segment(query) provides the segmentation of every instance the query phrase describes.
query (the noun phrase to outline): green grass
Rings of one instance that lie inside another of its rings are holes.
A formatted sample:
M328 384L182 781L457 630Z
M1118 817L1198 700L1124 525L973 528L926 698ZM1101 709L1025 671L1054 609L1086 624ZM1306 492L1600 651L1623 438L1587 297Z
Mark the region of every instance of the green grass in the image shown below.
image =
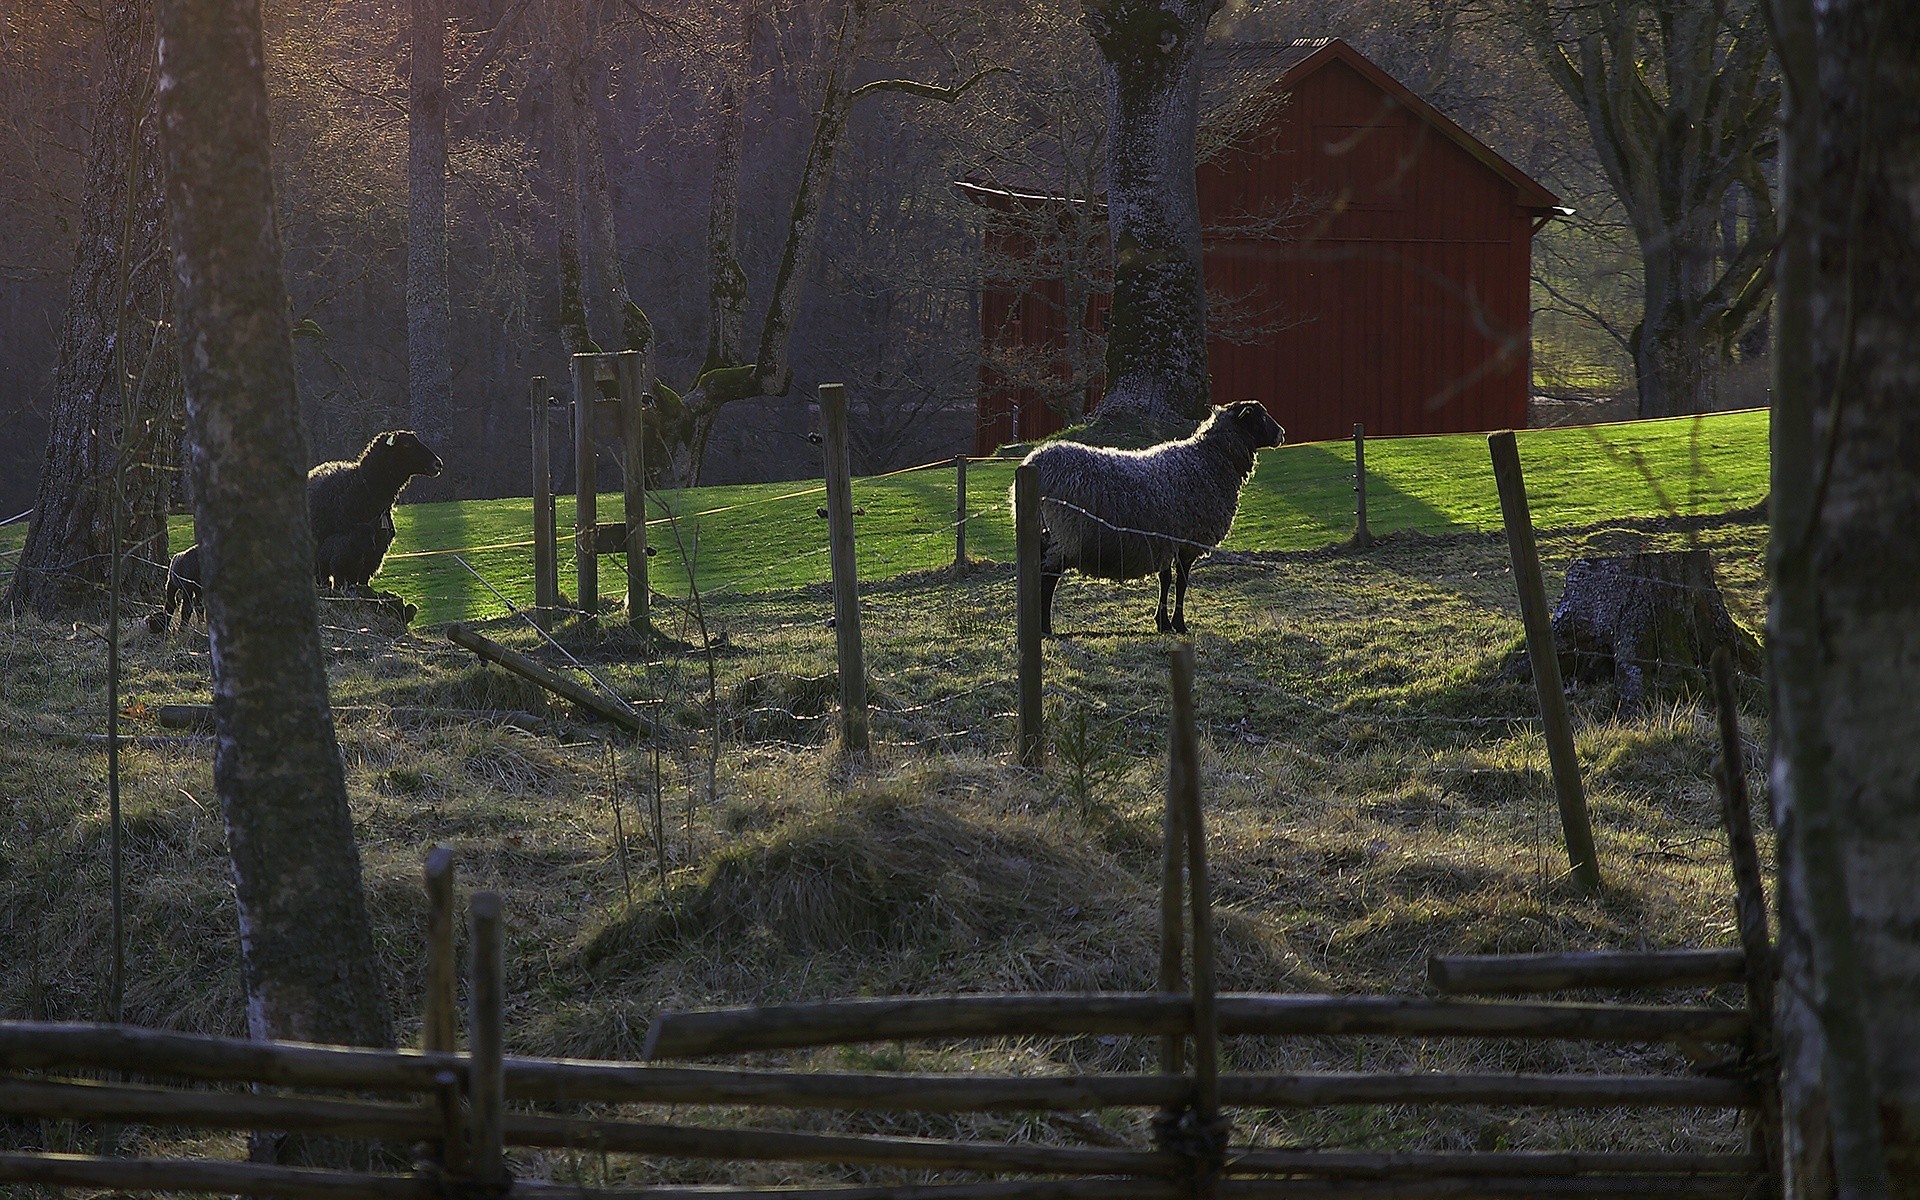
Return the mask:
M1757 410L1704 417L1520 432L1519 445L1536 527L1564 529L1613 519L1722 512L1758 502L1768 491L1768 412ZM823 582L830 578L821 484L796 481L655 493L665 509L652 517L652 586L667 595L684 595L688 561L703 591L759 592ZM524 498L399 506L395 511L396 541L378 584L419 604L424 624L502 615L508 610L487 584L519 606L532 600L531 500ZM1484 434L1372 440L1367 447L1370 527L1376 535L1405 529L1434 534L1499 528L1500 516ZM1226 550L1309 550L1343 540L1353 532L1353 462L1350 442L1287 446L1261 455ZM869 581L947 565L953 559L954 478L945 467L854 482L860 575ZM1007 500L1014 465L1010 460L970 464L968 547L972 557L1010 560L1013 547ZM560 498L561 591L574 593L573 499ZM605 558L599 575L602 602L624 595L621 559ZM621 520L624 506L616 493L600 497L597 516L601 522ZM172 536L176 550L191 540L190 520L177 518ZM17 545L24 529L1 529L0 551Z

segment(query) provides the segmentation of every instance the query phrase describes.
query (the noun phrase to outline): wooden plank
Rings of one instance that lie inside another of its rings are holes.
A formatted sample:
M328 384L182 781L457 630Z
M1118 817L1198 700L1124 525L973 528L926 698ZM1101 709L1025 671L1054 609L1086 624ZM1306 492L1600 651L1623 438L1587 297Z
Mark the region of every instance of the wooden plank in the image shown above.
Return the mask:
M451 1055L289 1042L272 1042L106 1025L0 1021L0 1068L12 1070L114 1069L139 1074L291 1086L311 1086L373 1091L429 1091L442 1071L466 1072L465 1059Z
M0 1152L0 1183L38 1183L43 1185L112 1189L120 1191L175 1191L324 1200L432 1200L443 1195L439 1181L423 1177L380 1175L229 1161L109 1158L67 1154Z
M1147 1036L1192 1032L1191 1002L1188 996L1154 993L933 996L822 1002L660 1014L648 1029L643 1056L654 1059L911 1038L947 1038L1114 1033ZM1382 996L1268 995L1223 994L1219 1001L1221 1033L1265 1036L1351 1034L1587 1039L1606 1041L1735 1041L1744 1036L1749 1022L1745 1012L1699 1007L1490 1002Z
M450 641L500 666L633 732L650 732L651 725L622 701L607 697L570 678L561 675L526 656L472 631L462 624L454 623L446 627L446 635Z
M425 1106L318 1097L289 1096L25 1079L0 1079L0 1112L20 1116L236 1130L273 1130L365 1138L408 1139L431 1137L441 1129L439 1114Z
M1764 1173L1765 1160L1754 1154L1514 1151L1504 1152L1376 1152L1239 1148L1231 1153L1225 1168L1228 1174L1280 1173L1356 1179L1463 1176L1515 1176L1519 1177L1648 1174L1677 1176L1726 1175L1752 1180Z
M422 869L428 898L427 961L421 1047L424 1052L453 1054L458 1050L457 971L455 944L454 866L450 848L436 845L427 853ZM445 1168L456 1173L464 1170L466 1152L460 1102L460 1074L450 1070L440 1074L432 1101L439 1118L438 1158Z
M869 727L858 592L856 547L853 524L846 400L844 384L820 384L818 390L823 427L823 454L829 525L829 545L835 616L835 627L844 751L864 756L869 750Z
M1490 434L1489 444L1508 541L1530 662L1536 686L1567 852L1574 876L1584 890L1599 891L1601 876L1571 726L1526 494L1513 431Z
M1180 1184L1170 1180L1120 1179L1055 1179L952 1184L805 1187L647 1186L635 1188L583 1188L576 1185L536 1181L514 1181L503 1200L1184 1200L1190 1193Z
M1180 809L1184 837L1191 916L1191 988L1193 1039L1194 1110L1205 1131L1211 1132L1219 1114L1220 1098L1217 994L1215 966L1215 948L1203 808L1200 795L1198 736L1193 712L1194 652L1191 641L1183 641L1170 652L1169 806Z
M1639 952L1603 951L1495 955L1429 956L1428 981L1437 990L1448 993L1491 993L1555 991L1577 988L1628 988L1708 986L1738 981L1743 977L1745 953L1732 949L1688 949Z
M471 1102L469 1157L473 1174L483 1181L501 1180L507 1175L503 1149L504 1099L504 934L500 893L489 890L475 893L470 901L470 932L471 978L469 1043L471 1052L469 1091Z
M1443 1178L1375 1180L1356 1187L1354 1181L1327 1179L1263 1179L1231 1178L1220 1181L1214 1194L1222 1200L1345 1200L1358 1196L1370 1200L1438 1200L1442 1198L1523 1197L1527 1200L1580 1200L1586 1198L1662 1197L1671 1200L1751 1200L1749 1181L1741 1177L1645 1175L1570 1177L1511 1177L1465 1174Z

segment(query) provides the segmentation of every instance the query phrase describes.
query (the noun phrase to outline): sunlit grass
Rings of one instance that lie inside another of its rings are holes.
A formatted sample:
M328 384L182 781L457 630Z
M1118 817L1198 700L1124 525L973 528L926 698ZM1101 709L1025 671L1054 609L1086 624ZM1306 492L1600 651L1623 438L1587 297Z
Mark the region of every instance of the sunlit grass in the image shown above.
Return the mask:
M1768 490L1767 412L1752 411L1661 421L1523 431L1517 436L1535 522L1541 528L1569 527L1613 519L1722 512L1756 503ZM649 571L654 591L682 595L690 564L703 591L763 591L828 581L823 486L805 480L654 493L649 538L658 549ZM532 602L531 500L509 499L398 506L395 511L396 541L377 584L418 604L424 624L492 616ZM1370 440L1367 447L1370 528L1377 534L1405 529L1430 534L1499 528L1500 516L1484 434ZM1354 524L1353 457L1349 441L1290 446L1263 453L1225 548L1232 550L1297 550L1327 545L1350 537ZM854 482L860 575L870 580L949 565L954 558L955 473L946 467ZM1007 499L1014 463L994 460L969 465L969 556L1007 561L1014 551ZM574 594L573 497L558 500L561 591ZM623 559L604 557L599 584L603 603L624 596ZM599 497L597 520L620 521L624 507L619 494ZM18 546L23 527L0 528L0 552ZM189 543L190 520L174 521L175 550Z

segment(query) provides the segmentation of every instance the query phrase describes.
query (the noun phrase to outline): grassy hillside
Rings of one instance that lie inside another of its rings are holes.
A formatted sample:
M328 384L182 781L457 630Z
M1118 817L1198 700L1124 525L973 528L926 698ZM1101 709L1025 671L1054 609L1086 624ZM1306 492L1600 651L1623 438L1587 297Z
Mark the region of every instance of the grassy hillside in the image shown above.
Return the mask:
M1521 432L1519 445L1536 523L1543 528L1579 526L1615 518L1722 512L1759 501L1768 489L1768 414L1762 410L1673 420ZM754 592L828 580L823 487L799 481L660 492L649 538L660 546L650 581L660 593L683 594L689 562L703 590ZM532 598L531 501L513 499L399 506L396 542L378 583L419 603L427 623L502 615L507 607L486 585L520 605ZM1429 534L1499 528L1500 516L1483 434L1370 440L1367 451L1370 523L1376 534L1407 528ZM1264 453L1243 498L1228 550L1300 550L1327 545L1350 536L1353 526L1352 446L1343 442L1289 446ZM955 504L953 471L944 466L854 482L858 552L862 578L879 579L951 563ZM1010 560L1013 540L1006 500L1014 463L994 461L970 464L968 546L972 556ZM559 502L562 591L573 593L572 497ZM602 599L623 595L620 559L607 558L600 573ZM607 494L598 501L601 522L622 519L621 497ZM191 540L190 520L179 518L173 531L176 550ZM0 529L0 553L17 546L23 528Z

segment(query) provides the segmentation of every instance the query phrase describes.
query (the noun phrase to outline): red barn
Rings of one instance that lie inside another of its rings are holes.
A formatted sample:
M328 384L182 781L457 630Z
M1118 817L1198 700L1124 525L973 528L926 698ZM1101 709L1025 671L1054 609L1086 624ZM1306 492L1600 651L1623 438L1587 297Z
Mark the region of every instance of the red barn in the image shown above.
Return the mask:
M1532 237L1556 209L1556 197L1341 40L1318 39L1279 45L1229 45L1210 51L1197 183L1204 238L1213 390L1216 400L1260 397L1297 442L1347 437L1357 421L1378 436L1524 427L1530 380L1530 274ZM1098 398L1100 381L1084 367L1104 325L1104 238L1099 203L976 177L956 186L989 212L983 248L988 263L981 303L983 355L976 438L979 452L1060 429L1062 400Z

